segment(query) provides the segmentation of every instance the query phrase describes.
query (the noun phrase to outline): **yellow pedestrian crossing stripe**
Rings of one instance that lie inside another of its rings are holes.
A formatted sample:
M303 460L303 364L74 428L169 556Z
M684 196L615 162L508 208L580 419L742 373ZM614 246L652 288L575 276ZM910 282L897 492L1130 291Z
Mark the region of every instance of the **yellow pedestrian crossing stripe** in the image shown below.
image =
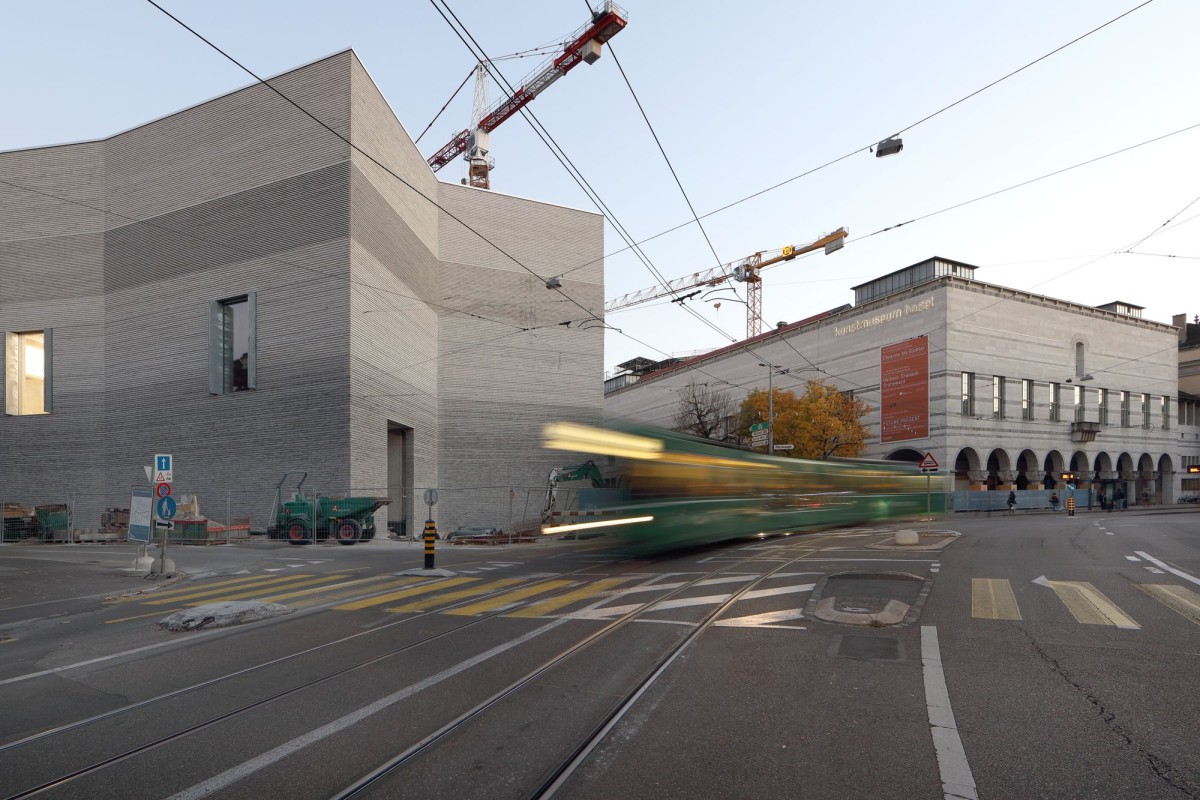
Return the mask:
M413 577L382 583L380 577L367 577L346 581L342 581L279 594L272 594L261 599L266 601L277 602L299 598L306 598L313 604L361 594L366 587L370 584L370 591L377 591L409 585L422 579ZM304 603L293 603L293 605L304 605Z
M371 597L334 607L337 610L358 610L395 601L399 599L441 590L453 586L475 581L477 579L460 577L424 584L407 589Z
M1166 585L1138 584L1138 588L1179 614L1194 623L1200 624L1200 595L1182 586Z
M395 607L391 607L383 610L390 612L401 612L422 611L459 600L484 594L523 582L522 579L514 578L510 579L501 579L489 583L471 587Z
M549 580L501 594L483 601L446 611L445 614L470 616L497 610L531 597L537 596L573 584L571 580Z
M1085 624L1111 625L1125 629L1140 629L1140 625L1123 612L1102 593L1089 583L1085 582L1059 581L1047 581L1047 585L1054 591L1078 622Z
M166 605L199 598L211 598L229 591L233 584L247 584L255 582L257 587L275 586L313 577L307 574L294 574L289 576L268 579L254 578L225 582L223 586L219 584L206 584L202 589L183 589L173 590L155 594L156 600L147 601L146 605ZM243 590L246 586L237 586L236 590ZM220 599L231 599L224 596Z
M547 616L556 611L570 604L587 599L628 581L626 579L604 579L584 586L580 589L535 603L506 615L511 617L530 618Z
M1022 618L1017 602L1009 581L1005 579L972 578L972 616L978 618L1012 620L1021 620Z
M265 588L261 585L254 588L229 594L223 594L219 597L219 601L224 601L248 599L259 599L265 601L269 601L279 594L280 587L276 586ZM310 578L288 583L285 588L289 590L304 586L313 586L342 580L349 576L342 574ZM192 607L201 606L213 602L212 598L185 603Z

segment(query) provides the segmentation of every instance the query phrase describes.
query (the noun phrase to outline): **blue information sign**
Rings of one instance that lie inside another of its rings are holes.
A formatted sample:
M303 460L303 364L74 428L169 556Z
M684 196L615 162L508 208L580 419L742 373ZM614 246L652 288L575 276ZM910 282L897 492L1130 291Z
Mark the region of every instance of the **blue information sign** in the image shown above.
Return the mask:
M156 506L156 513L159 518L165 520L170 520L175 516L177 508L176 501L170 496L158 499Z

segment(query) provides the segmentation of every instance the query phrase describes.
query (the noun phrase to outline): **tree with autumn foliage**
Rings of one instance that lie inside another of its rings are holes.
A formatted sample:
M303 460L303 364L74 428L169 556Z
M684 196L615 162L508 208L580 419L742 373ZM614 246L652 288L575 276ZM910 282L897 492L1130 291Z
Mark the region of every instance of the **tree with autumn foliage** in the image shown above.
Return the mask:
M774 389L774 444L793 444L795 449L775 454L808 459L825 459L831 456L854 457L863 455L868 429L862 420L871 410L866 403L822 380L809 379L804 394L799 396L790 389ZM737 431L740 440L749 440L751 424L768 421L768 393L764 390L754 390L746 397L740 408Z

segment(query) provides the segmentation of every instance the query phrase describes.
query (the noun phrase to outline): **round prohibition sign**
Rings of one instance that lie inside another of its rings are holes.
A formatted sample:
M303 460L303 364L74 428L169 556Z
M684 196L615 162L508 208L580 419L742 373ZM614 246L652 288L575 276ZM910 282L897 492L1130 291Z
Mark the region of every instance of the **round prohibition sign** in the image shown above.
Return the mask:
M157 497L162 498L168 497L171 493L171 484L169 483L164 482L156 484L155 493Z

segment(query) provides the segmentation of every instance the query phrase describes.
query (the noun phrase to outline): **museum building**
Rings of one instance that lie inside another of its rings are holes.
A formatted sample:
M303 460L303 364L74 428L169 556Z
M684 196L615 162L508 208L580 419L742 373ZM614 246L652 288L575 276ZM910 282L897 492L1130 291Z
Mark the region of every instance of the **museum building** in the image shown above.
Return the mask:
M433 515L441 526L499 525L530 510L526 497L544 495L547 473L562 457L540 449L540 429L551 418L597 423L602 415L602 330L565 326L563 294L547 290L547 277L561 275L562 292L599 316L603 306L603 216L438 180L354 53L347 50L270 79L271 87L257 83L102 140L0 153L0 330L4 330L4 414L0 416L0 503L70 503L76 528L95 528L106 508L125 507L155 453L174 455L175 492L197 496L201 512L213 518L248 518L257 531L266 525L276 484L288 472L287 489L307 473L304 486L326 494L386 496L391 522L425 520L424 488L441 491Z
M703 355L655 368L644 358L628 364L639 368L606 382L605 416L612 423L636 422L671 427L682 390L693 382L726 392L737 405L752 390L789 389L801 394L808 379L823 379L870 405L866 457L918 462L931 453L959 508L993 508L1013 488L1031 505L1045 505L1051 492L1062 490L1071 474L1083 503L1124 496L1128 505L1174 503L1187 486L1186 465L1200 463L1200 398L1179 391L1180 348L1185 341L1182 316L1167 324L1143 319L1141 307L1121 301L1093 307L982 282L971 264L935 257L852 288L855 302Z

